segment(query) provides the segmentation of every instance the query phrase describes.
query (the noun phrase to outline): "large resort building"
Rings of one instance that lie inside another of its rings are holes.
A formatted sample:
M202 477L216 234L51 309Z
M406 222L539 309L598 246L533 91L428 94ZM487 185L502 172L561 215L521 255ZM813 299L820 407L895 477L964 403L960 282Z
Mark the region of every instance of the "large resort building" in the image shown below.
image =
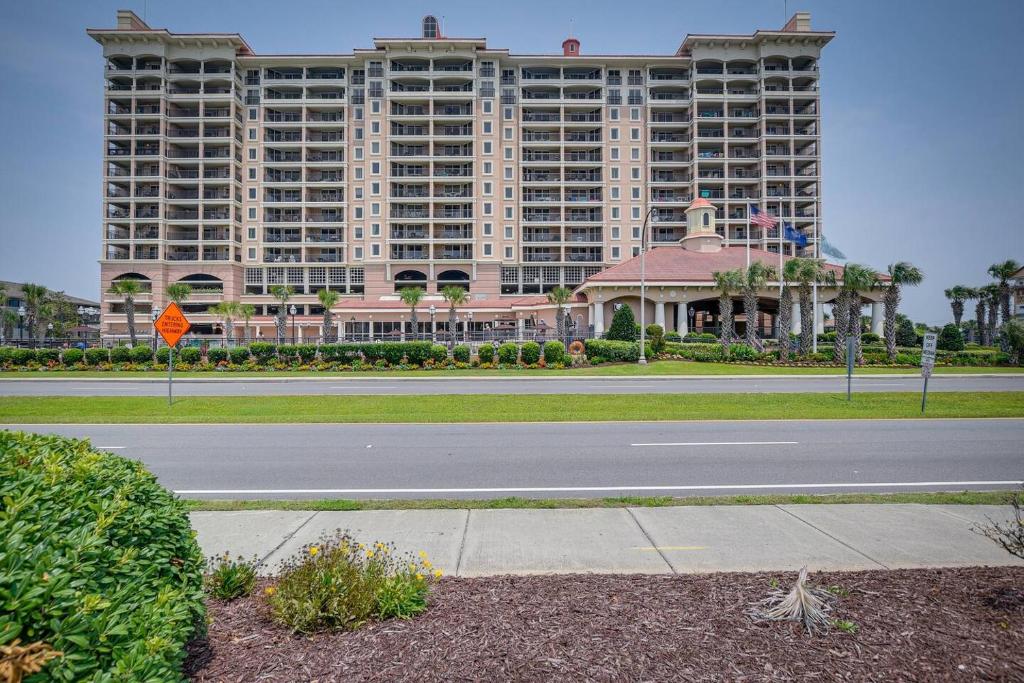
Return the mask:
M198 336L224 331L206 309L222 299L254 304L257 336L274 338L275 284L292 287L296 336L312 341L323 336L319 289L338 291L332 335L344 339L430 333L447 325L440 290L452 284L468 289L459 330L524 332L553 324L555 311L544 295L559 285L574 291L570 314L578 334L601 334L616 304L639 306L639 253L647 247L646 319L680 331L713 328L718 308L711 273L743 265L749 241L751 258L775 265L784 257L815 256L822 232L819 56L834 33L811 30L809 14L797 13L783 28L744 35L689 35L672 55L590 55L577 38L567 38L555 54L518 54L488 46L482 38L448 38L434 17L423 18L418 38L379 38L350 54L278 55L256 53L238 34L179 34L151 28L130 11L119 11L116 28L87 31L103 47L105 76L102 292L120 277L143 281L135 316L142 321L167 303L166 286L182 280L194 288L183 308ZM123 298L103 294L103 335L121 338L127 331ZM799 239L780 240L779 229L750 226L750 205L793 226ZM397 291L406 286L423 287L417 331ZM777 298L770 283L760 326L772 325Z

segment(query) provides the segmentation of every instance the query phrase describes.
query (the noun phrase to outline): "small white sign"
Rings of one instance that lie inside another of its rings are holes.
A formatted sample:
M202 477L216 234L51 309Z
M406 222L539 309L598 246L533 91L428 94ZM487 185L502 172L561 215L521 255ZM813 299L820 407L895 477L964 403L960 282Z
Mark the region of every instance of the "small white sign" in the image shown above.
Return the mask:
M930 377L935 363L937 343L937 334L933 333L924 334L921 360L922 376L926 377Z

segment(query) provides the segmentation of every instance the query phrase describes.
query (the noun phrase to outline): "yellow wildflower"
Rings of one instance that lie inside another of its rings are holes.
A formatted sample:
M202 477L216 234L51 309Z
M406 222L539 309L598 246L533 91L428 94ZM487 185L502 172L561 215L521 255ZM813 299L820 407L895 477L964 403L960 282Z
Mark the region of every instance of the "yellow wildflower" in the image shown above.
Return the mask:
M437 578L442 578L440 577L444 574L443 573L441 569L436 569L433 573L434 577Z
M308 551L311 556L315 556L319 551L320 550L318 546L311 546Z
M424 580L425 576L421 573L417 573L416 575L416 579L420 581Z
M367 551L366 552L366 556L368 559L372 559L374 556L374 552L369 550Z
M418 554L420 558L425 559L427 558L427 554L426 552L421 550Z
M424 560L422 564L423 564L424 568L429 569L432 567L432 563L428 560Z
M267 596L271 596L275 594L276 592L276 588L272 586L266 588L264 592Z

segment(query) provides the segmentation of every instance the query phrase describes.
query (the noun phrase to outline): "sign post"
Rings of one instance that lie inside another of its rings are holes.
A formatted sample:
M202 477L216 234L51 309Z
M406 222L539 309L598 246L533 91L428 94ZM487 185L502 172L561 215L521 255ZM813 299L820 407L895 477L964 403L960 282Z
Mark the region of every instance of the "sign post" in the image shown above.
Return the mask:
M928 381L932 373L936 357L937 337L937 333L925 333L923 339L922 353L921 360L922 375L924 379L921 408L922 415L925 411L927 394Z
M167 344L169 349L168 368L168 405L172 406L172 391L173 351L175 346L184 334L188 332L191 326L176 303L172 301L155 321L154 327Z
M852 335L847 337L846 344L847 374L848 383L847 390L847 400L851 402L851 389L854 360L855 346L856 342Z

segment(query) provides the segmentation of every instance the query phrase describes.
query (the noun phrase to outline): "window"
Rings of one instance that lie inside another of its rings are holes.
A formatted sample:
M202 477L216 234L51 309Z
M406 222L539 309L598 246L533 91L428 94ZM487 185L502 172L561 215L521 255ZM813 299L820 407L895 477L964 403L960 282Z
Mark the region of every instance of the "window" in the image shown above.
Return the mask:
M358 219L362 219L364 211L363 207L362 207L356 206L358 207L354 207L354 218Z
M483 141L483 154L488 155L493 154L493 144L490 140Z
M505 239L513 239L514 235L514 229L512 225L504 225L504 235Z
M640 121L640 109L637 107L630 107L630 119L633 121ZM635 91L631 91L631 93Z
M257 216L256 209L255 207L250 207L248 210L248 219L251 220L256 220Z
M371 194L378 197L381 193L381 184L379 181L371 182Z
M640 173L640 167L631 167L631 180L641 180Z
M610 197L612 200L616 200L620 199L620 188L617 186L613 186L610 190Z
M483 214L489 216L493 214L493 204L490 202L483 202Z
M483 225L483 236L492 236L493 232L493 223L485 222Z
M483 121L483 134L491 134L493 126L492 122L488 121Z
M618 167L612 167L610 170L610 180L618 180L620 176Z
M512 160L513 158L513 148L509 147L505 147L504 150L504 156L505 160Z
M381 204L377 202L373 202L375 203L371 203L371 216L381 216ZM379 224L378 226L378 235L379 233Z
M637 240L639 240L641 235L640 234L640 226L632 226L632 239Z
M355 127L355 135L354 140L364 140L364 127Z
M612 147L610 150L610 160L619 160L620 156L620 149L617 147Z
M616 206L612 206L614 207L611 207L611 218L616 220L620 218L620 208Z
M611 239L616 240L620 240L621 230L620 226L611 226Z
M506 220L510 220L514 218L514 212L513 207L505 207L505 218Z
M631 253L633 257L635 257L639 255L640 251L640 247L638 246L633 246L631 250Z
M258 197L256 195L257 191L256 188L249 188L248 192L248 196L250 200L254 200Z
M636 147L631 147L631 160L636 161L640 161L640 148Z
M510 180L510 181L514 179L514 174L513 167L509 166L504 166L504 176L505 180Z
M632 127L630 130L630 139L634 141L640 141L640 128L636 127Z
M702 223L705 227L709 226L709 213L705 212L704 211L702 218Z
M493 163L489 161L483 161L483 175L491 175L493 172Z
M354 259L359 260L363 260L363 247L357 246L353 248Z
M357 160L361 160L365 157L363 156L364 148L362 147L355 147L354 150L354 158Z
M492 256L493 249L493 245L490 243L484 243L483 248L483 255L488 257Z
M631 207L631 215L634 220L636 220L640 218L640 208L636 206L632 206L634 207Z
M254 121L258 119L258 110L255 108L249 108L248 113L248 120Z
M375 155L380 155L381 150L379 141L371 141L371 154L377 156Z
M513 140L513 128L509 127L504 127L504 140Z
M381 110L381 102L378 100L373 100L371 103L371 111L375 114L379 114ZM373 132L379 133L379 124L377 124L377 129Z
M364 193L364 187L355 187L354 190L354 198L358 200L363 199Z
M507 245L504 250L504 259L510 260L514 258L513 253L513 247Z
M380 237L381 233L381 223L371 223L371 237Z
M248 140L253 141L257 140L257 132L256 128L249 128L248 131Z
M641 189L635 186L631 188L631 198L634 200L639 200L640 198Z
M248 151L248 157L250 161L255 161L257 158L257 152L256 148L250 148Z
M503 112L503 116L504 120L513 120L513 109L510 107L504 107Z
M492 102L488 100L483 100L483 113L489 114L492 113Z
M355 226L353 229L353 234L355 239L363 239L364 235L364 230L363 226Z
M611 260L621 260L620 251L620 247L613 245L611 248Z
M257 230L255 226L248 226L247 230L248 240L256 240L256 230Z
M380 121L372 121L371 124L371 134L378 135L380 134ZM379 104L378 102L374 102L374 104Z
M371 175L380 175L381 171L381 162L371 162Z
M610 107L609 110L609 115L610 120L619 120L620 116L618 107Z
M489 181L485 181L483 184L483 192L485 195L489 195L493 194L493 183Z
M363 167L359 166L354 168L354 178L357 180L362 180L364 177L364 171Z
M248 248L248 259L251 260L255 260L256 258L256 248L252 247Z
M249 168L248 171L248 176L250 180L257 180L257 169L255 168Z
M356 120L363 120L363 107L355 107L353 111L353 118Z
M619 128L611 128L610 131L610 140L615 141L619 140Z
M513 187L507 185L504 189L504 198L507 200L514 200Z

